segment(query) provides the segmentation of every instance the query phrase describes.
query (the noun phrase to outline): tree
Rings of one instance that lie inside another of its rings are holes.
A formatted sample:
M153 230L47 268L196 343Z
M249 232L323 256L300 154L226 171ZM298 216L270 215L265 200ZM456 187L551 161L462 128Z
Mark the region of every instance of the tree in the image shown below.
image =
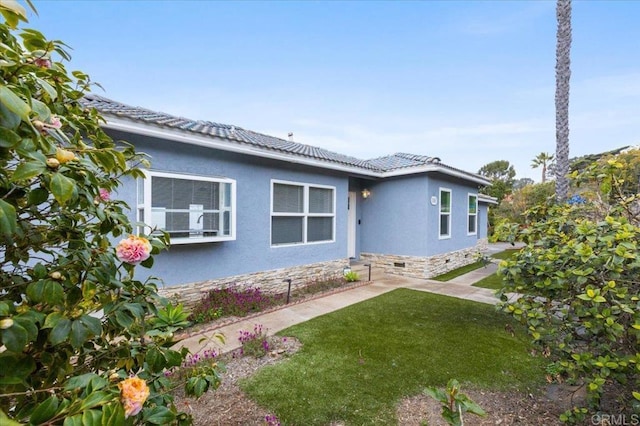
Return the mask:
M515 180L513 187L514 190L520 190L525 187L531 185L535 183L533 179L529 178L522 178Z
M556 14L557 18L556 76L555 108L556 112L556 196L559 201L563 201L567 199L569 188L569 102L571 69L570 64L570 52L572 39L571 24L571 0L557 0Z
M490 179L492 183L488 187L483 188L482 192L496 198L500 201L508 194L512 192L515 181L516 172L513 166L506 160L497 160L482 166L478 172L481 175Z
M542 166L542 183L546 183L547 169L548 165L553 161L555 155L543 152L536 156L533 160L531 165L533 169Z
M155 255L169 243L166 233L134 236L125 212L127 205L110 197L122 178L141 178L145 175L137 166L149 166L145 156L126 143L116 143L103 132L98 111L83 107L82 98L92 86L89 76L79 71L67 72L63 62L70 60L62 42L46 40L38 30L17 28L20 21L26 22L26 11L17 2L0 2L0 58L0 253L0 425L35 424L95 425L106 424L189 424L190 415L178 412L169 393L172 383L163 373L180 366L189 351L170 349L174 345L173 332L186 325L187 314L158 295L156 280L138 281L134 274L136 266L151 267ZM207 368L188 378L186 393L199 394L220 383L215 368Z

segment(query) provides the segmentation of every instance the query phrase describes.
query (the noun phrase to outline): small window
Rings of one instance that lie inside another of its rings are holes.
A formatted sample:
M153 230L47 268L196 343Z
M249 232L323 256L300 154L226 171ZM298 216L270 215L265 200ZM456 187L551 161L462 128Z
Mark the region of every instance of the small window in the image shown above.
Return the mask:
M439 238L449 238L451 235L451 190L442 188L440 189L439 218Z
M146 177L138 182L138 220L153 228L169 232L172 244L180 244L235 240L235 181L231 179L184 175L158 172L146 172Z
M478 205L477 200L477 195L473 194L468 194L468 235L473 235L477 234L477 209Z
M305 184L272 181L271 235L271 245L278 245L302 244L334 241L335 227L335 188Z

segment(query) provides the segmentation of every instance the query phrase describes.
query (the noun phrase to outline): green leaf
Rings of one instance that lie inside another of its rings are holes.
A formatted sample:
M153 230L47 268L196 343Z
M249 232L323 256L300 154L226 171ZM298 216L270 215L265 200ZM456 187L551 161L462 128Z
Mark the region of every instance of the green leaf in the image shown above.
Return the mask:
M49 279L46 279L31 283L27 286L26 293L27 297L32 301L36 303L46 303L52 305L61 304L64 300L64 290L60 283Z
M7 329L1 330L0 335L2 342L6 347L10 351L18 353L21 353L23 349L26 345L28 340L28 335L27 330L15 321L11 327Z
M21 122L20 117L14 113L10 111L7 107L0 103L0 127L13 130L17 128Z
M64 317L61 313L57 312L53 312L46 316L46 318L44 324L42 327L44 329L51 328L55 327L60 320L64 318Z
M92 335L100 335L102 332L102 325L100 319L93 317L89 315L83 315L79 319L87 328Z
M30 376L32 372L37 368L34 360L32 357L12 354L5 352L0 355L0 364L3 368L0 371L0 379L10 381L10 379L17 378L19 383L20 383Z
M102 405L106 404L110 401L112 397L110 393L103 391L99 391L89 394L82 402L80 408L82 411Z
M28 161L30 162L21 163L16 169L11 177L11 182L17 182L23 180L27 180L38 176L43 173L46 169L46 164L38 161Z
M31 205L38 205L44 203L48 198L49 193L46 189L39 187L30 191L28 195L28 203Z
M38 334L38 328L35 323L33 318L28 316L22 313L21 315L13 317L13 320L19 325L24 328L27 333L27 337L28 341L32 341L36 339Z
M17 223L16 211L14 206L0 199L0 235L5 236L10 236L16 231Z
M46 104L36 99L32 98L31 100L32 106L32 110L37 116L36 118L44 122L48 122L51 116L51 112Z
M7 316L9 315L11 311L8 303L4 301L0 301L0 316Z
M116 403L111 403L103 407L103 413L101 425L103 426L107 426L124 424L125 419L124 414L124 409L121 403L115 402Z
M6 106L6 108L17 115L23 120L28 122L31 109L28 104L17 95L10 89L6 86L0 84L0 103Z
M87 387L92 380L101 377L94 373L88 373L78 376L72 377L65 383L64 390L68 391L73 390L79 389Z
M82 414L77 414L73 416L66 417L64 421L63 426L83 426L83 421Z
M83 412L82 417L82 424L85 426L91 426L95 425L98 426L102 424L102 412L98 410L88 410Z
M640 392L632 391L632 394L635 399L640 401Z
M49 340L52 345L56 345L60 343L65 341L68 337L71 330L71 321L65 318L60 320L59 320L52 330L49 336Z
M149 410L145 410L144 413L143 420L148 423L162 425L171 423L175 418L175 414L165 407L157 406Z
M4 411L0 409L0 424L4 426L21 426L21 423L18 422L8 418Z
M156 348L152 347L147 353L145 359L152 373L156 373L161 371L165 368L166 364L166 360L162 353Z
M0 148L10 148L16 145L21 139L19 135L11 130L4 127L0 127Z
M59 405L59 399L54 395L52 395L37 406L31 415L29 419L31 424L39 424L44 423L55 415Z
M36 77L37 82L44 91L48 94L51 99L51 100L55 100L57 97L57 93L54 87L45 80L40 78Z
M51 180L51 185L50 189L52 193L55 198L60 204L64 204L72 198L76 189L75 182L60 173L55 173Z
M78 320L79 321L73 321L71 325L71 332L70 339L71 345L75 348L79 348L87 341L90 334L89 330L82 322Z

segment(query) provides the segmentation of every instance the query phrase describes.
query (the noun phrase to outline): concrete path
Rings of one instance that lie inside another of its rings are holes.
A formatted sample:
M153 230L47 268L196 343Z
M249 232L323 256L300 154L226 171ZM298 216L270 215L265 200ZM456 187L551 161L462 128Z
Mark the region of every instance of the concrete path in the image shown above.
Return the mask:
M455 297L483 303L494 304L498 301L493 290L476 287L471 287L474 283L494 273L497 269L497 265L493 263L486 266L446 282L387 275L377 272L373 274L371 283L351 289L328 295L297 304L293 304L274 311L242 320L238 322L200 333L181 340L176 346L188 347L193 354L206 349L214 349L221 353L230 352L240 347L238 340L240 330L253 331L255 324L261 324L265 332L270 335L291 326L377 296L398 288L405 288ZM213 337L216 332L224 335L226 342L222 343Z

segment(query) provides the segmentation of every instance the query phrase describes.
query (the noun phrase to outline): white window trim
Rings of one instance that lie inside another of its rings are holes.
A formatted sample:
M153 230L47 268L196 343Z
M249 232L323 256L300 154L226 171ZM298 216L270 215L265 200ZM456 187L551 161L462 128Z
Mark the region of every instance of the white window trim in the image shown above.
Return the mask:
M472 235L477 235L478 233L478 207L479 209L478 201L478 197L477 193L468 193L467 198L467 235L471 236ZM469 198L471 197L475 197L475 201L476 213L472 214L469 209ZM469 218L474 215L475 228L474 226L475 231L473 232L469 232Z
M150 219L152 216L152 181L153 177L160 177L178 179L224 183L231 184L230 193L230 207L224 209L220 209L222 215L222 210L229 210L231 223L230 226L230 235L226 236L221 236L194 238L170 238L171 245L194 244L227 241L231 241L236 239L236 181L228 178L215 177L167 172L144 170L145 177L143 180L143 203L140 203L141 195L139 192L141 186L137 185L137 201L136 218L138 222L141 222L140 211L144 211L144 218L150 223L144 223L147 227L151 225Z
M282 180L272 179L270 186L270 232L269 234L270 244L273 248L320 244L335 243L336 233L336 193L337 191L335 186L324 185ZM293 217L303 217L303 227L302 232L303 242L293 243L272 244L272 220L273 216L280 217L288 216ZM303 187L303 212L298 213L274 212L273 204L274 184L279 184ZM307 242L307 219L310 217L329 217L333 218L332 223L332 239L329 240ZM333 198L332 203L333 209L333 213L309 213L309 188L331 189L333 193Z
M452 232L452 217L453 205L452 190L449 188L440 187L438 194L438 235L439 239L450 239ZM442 192L449 192L449 213L443 213L442 211ZM441 234L441 218L443 215L448 216L448 234L444 235Z

